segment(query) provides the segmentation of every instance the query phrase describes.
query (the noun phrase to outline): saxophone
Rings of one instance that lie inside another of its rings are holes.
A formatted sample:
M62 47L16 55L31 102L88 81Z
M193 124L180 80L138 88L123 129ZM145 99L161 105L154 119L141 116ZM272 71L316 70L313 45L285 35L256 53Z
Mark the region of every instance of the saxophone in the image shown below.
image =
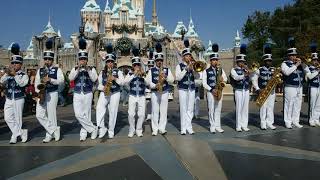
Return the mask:
M217 77L216 75L217 82L215 88L215 96L218 101L221 99L222 95L223 88L225 87L225 84L222 79L222 69L218 64L217 69Z
M162 93L163 91L163 87L165 80L164 76L163 75L163 67L161 67L159 73L159 79L157 84L157 88L158 92Z
M282 77L281 68L279 67L275 69L271 79L268 82L265 88L261 90L261 91L258 96L256 100L256 104L260 107L263 105L271 93L272 91L277 85L282 83Z
M104 87L104 92L105 96L109 96L111 91L112 84L112 80L110 78L112 75L112 70L106 69L105 71L107 74L107 81Z
M48 77L49 71L47 67L43 67L43 68L45 71L42 77L41 78L40 84L37 85L37 89L39 90L38 96L40 105L41 104L44 104L45 100L46 92L45 93L46 89L46 83L44 83L44 78L47 77Z

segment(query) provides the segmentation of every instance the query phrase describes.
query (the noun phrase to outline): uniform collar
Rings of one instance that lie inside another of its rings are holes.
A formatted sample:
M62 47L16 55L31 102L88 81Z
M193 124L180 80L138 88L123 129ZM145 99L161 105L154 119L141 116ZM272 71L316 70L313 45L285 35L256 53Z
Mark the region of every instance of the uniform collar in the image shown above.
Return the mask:
M287 59L287 62L293 63L293 61L289 59Z
M215 70L216 68L217 67L211 66L210 65L210 69Z
M51 69L55 66L53 65L52 65L47 68L50 69Z

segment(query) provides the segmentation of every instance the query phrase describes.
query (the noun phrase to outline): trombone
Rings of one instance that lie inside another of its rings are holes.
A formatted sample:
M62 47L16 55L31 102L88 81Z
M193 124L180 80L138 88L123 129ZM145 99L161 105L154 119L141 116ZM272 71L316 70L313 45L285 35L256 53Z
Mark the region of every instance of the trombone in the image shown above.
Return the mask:
M199 73L200 72L204 71L207 67L207 63L203 61L200 60L196 61L196 60L192 58L191 62L189 62L188 65L191 63L192 65L193 70Z

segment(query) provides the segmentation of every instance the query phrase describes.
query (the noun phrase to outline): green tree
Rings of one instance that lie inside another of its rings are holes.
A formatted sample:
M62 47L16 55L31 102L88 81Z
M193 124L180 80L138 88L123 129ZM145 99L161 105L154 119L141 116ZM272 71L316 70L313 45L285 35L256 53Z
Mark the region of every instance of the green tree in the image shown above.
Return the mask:
M269 26L271 18L271 13L269 12L265 12L255 11L252 15L248 17L246 23L242 29L242 32L245 38L249 40L248 49L247 60L248 58L249 63L255 62L259 62L260 58L262 55L262 51L263 45L267 42L271 35L269 30Z
M306 56L310 54L309 46L312 41L316 41L320 44L320 12L319 14L320 5L319 0L295 0L293 4L289 4L277 9L273 13L256 11L250 16L248 18L242 30L243 36L249 40L248 48L248 59L250 60L259 59L262 54L263 45L268 41L273 43L273 57L277 64L281 63L288 47L288 39L290 36L295 37L299 54Z

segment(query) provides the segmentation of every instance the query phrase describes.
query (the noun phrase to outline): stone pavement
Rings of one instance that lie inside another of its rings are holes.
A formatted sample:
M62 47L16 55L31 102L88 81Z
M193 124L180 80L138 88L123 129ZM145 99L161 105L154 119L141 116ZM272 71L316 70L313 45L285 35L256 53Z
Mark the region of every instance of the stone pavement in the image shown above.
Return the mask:
M171 179L175 180L202 179L215 179L219 180L230 179L260 179L264 180L279 179L319 179L320 155L320 128L312 128L306 125L301 129L288 130L283 127L282 112L282 101L276 104L275 113L277 130L271 130L263 131L259 129L259 119L258 110L254 104L250 104L250 132L238 133L234 131L235 124L234 109L234 103L230 99L223 102L222 122L225 133L210 134L205 101L201 101L201 118L192 122L196 135L179 136L180 125L178 105L175 101L170 103L169 112L169 121L167 126L168 134L164 136L159 135L155 137L151 136L150 121L144 124L145 132L142 138L135 137L130 139L128 137L127 107L120 107L115 138L111 140L106 138L94 140L89 139L83 143L79 141L80 126L74 116L72 106L59 107L58 114L59 124L62 130L62 141L46 144L41 142L45 134L43 129L32 115L24 118L24 127L29 129L29 143L18 143L14 145L9 144L10 133L2 118L0 122L0 179L113 179ZM301 118L303 124L307 124L307 104L304 103Z

